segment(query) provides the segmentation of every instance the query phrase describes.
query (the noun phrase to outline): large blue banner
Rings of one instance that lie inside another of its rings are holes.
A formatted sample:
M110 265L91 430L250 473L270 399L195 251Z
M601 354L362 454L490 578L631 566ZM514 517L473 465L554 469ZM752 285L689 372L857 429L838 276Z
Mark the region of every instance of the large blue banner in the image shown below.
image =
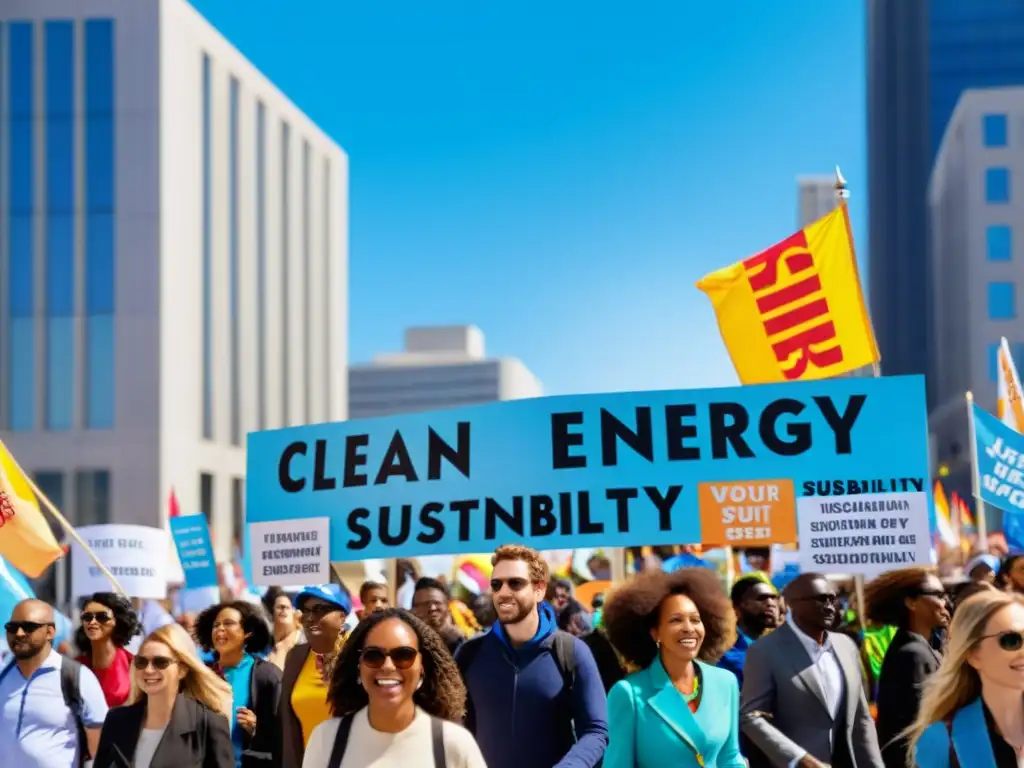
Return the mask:
M333 561L487 551L502 543L522 542L539 549L706 543L701 530L741 520L754 534L773 525L761 515L773 505L794 533L794 497L918 492L930 497L924 379L918 377L858 378L688 391L665 391L547 397L361 421L302 426L248 435L247 514L255 550L280 544L292 548L258 555L260 559L317 558L324 543L300 525L270 528L261 523L326 517L330 522L329 556ZM759 496L767 483L771 497Z
M1024 512L1024 436L1004 424L996 417L974 404L973 413L976 446L977 468L979 479L979 495L984 502L1006 511L1018 513Z

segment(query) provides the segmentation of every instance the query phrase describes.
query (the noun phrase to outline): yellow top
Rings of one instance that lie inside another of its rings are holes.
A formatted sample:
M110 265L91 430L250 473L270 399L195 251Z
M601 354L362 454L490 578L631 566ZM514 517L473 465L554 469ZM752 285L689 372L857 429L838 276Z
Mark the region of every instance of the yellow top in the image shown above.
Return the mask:
M331 718L326 700L327 688L317 667L316 654L311 651L308 655L303 667L296 681L291 697L291 706L301 725L304 745L308 746L314 727Z

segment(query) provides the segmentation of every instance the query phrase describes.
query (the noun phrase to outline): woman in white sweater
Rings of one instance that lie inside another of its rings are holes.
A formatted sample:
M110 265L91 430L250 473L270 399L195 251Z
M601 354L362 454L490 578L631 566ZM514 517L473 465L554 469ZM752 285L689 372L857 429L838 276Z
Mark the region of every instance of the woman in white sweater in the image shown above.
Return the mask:
M411 612L392 608L365 617L350 634L332 670L328 691L328 703L334 717L315 727L305 753L303 768L409 768L415 766L442 768L487 768L473 736L461 726L467 695L457 666L440 636Z

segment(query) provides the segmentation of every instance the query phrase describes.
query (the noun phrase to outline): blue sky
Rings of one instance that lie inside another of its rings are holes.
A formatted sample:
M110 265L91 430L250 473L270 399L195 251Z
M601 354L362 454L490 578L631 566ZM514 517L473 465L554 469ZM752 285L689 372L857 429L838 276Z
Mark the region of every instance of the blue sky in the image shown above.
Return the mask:
M737 382L705 298L692 285L702 275L768 246L796 229L796 175L842 169L851 186L853 219L861 264L866 258L866 188L864 18L862 3L785 0L652 1L632 6L619 2L539 2L303 0L192 0L195 5L272 80L346 149L350 158L350 361L363 362L379 352L398 351L407 325L473 323L485 331L489 354L520 357L542 380L548 394L730 385Z

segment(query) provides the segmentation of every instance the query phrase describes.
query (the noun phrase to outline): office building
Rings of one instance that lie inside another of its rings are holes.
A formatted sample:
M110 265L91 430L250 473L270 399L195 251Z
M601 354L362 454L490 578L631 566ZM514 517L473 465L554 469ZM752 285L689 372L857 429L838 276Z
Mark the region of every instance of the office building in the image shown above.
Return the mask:
M78 525L109 522L161 525L173 487L184 514L203 512L211 517L217 554L227 558L243 525L246 432L347 417L347 155L184 0L5 0L0 5L0 426L2 437L49 497Z
M542 384L522 362L514 358L488 358L485 353L484 334L474 326L408 328L405 333L405 350L401 353L376 356L370 364L351 366L349 370L349 413L352 420L542 396Z
M797 177L798 195L798 218L797 227L803 228L823 217L835 209L838 203L835 176L815 175Z
M881 352L883 373L928 373L930 402L935 406L937 397L931 390L932 330L926 326L934 313L929 292L919 288L929 283L927 188L929 175L947 124L961 93L967 89L1024 85L1024 3L1003 0L868 0L868 54L869 262L869 295L871 310Z
M936 399L929 421L935 449L934 461L951 469L949 484L970 499L968 424L964 392L973 391L977 404L993 413L996 408L997 349L1002 336L1009 340L1018 361L1024 360L1024 314L1017 307L1024 279L1020 265L1024 255L1019 236L1024 226L1024 87L964 91L954 110L939 149L929 188L931 291L934 297L932 389Z

